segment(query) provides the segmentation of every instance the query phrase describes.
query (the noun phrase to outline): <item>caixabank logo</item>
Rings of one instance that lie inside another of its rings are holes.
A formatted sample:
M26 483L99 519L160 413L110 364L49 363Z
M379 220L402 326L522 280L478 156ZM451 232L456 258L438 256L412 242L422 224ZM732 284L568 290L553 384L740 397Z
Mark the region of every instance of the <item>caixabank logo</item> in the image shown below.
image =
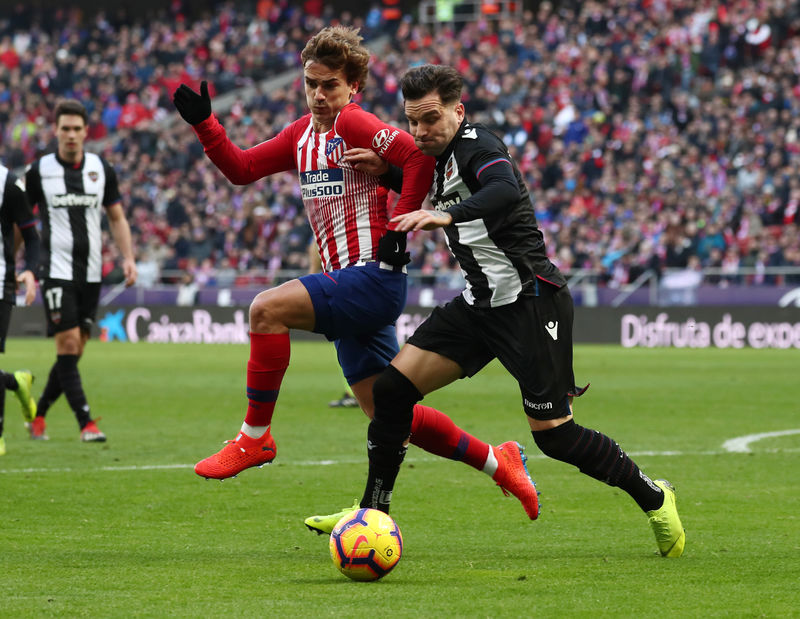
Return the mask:
M100 341L179 343L218 343L222 344L245 343L249 341L248 333L249 327L243 310L239 309L233 310L221 308L213 314L205 309L166 308L159 313L147 307L136 307L128 310L122 309L108 312L97 322L101 330Z
M238 344L249 342L249 327L244 310L231 308L187 308L173 307L151 308L141 306L130 309L118 309L106 312L98 322L101 331L99 340L106 342L200 343ZM397 318L395 325L398 342L401 346L428 315L430 308L420 308L416 311L406 311Z
M125 310L120 310L113 312L108 312L98 323L101 330L100 337L100 341L111 341L116 340L123 341L128 341L128 337L123 324L125 314Z

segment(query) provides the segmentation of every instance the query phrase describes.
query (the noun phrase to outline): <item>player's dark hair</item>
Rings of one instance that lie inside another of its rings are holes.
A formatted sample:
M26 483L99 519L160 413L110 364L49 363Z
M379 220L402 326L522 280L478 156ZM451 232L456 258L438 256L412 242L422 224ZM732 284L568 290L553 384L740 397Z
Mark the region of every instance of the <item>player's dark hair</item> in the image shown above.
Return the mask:
M65 99L58 102L55 109L54 117L54 121L57 125L61 115L76 115L82 117L85 125L88 125L88 114L86 108L78 100L72 99Z
M333 70L343 70L348 83L358 82L358 92L362 92L367 80L370 54L368 49L361 44L362 38L359 34L359 29L342 26L334 26L325 28L309 40L301 54L301 58L304 68L308 61L318 62Z
M426 64L408 70L401 78L400 86L405 100L418 100L435 91L446 105L460 101L463 88L463 77L451 66Z

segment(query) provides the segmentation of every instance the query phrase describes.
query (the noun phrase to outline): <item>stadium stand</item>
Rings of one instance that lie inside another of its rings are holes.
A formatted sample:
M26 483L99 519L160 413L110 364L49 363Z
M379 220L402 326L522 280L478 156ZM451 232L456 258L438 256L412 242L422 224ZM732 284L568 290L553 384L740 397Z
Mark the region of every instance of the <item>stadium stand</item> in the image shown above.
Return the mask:
M65 8L55 15L29 8L0 19L0 159L16 170L53 145L48 111L60 96L76 96L90 108L92 137L116 168L146 281L180 283L186 273L199 285L266 285L307 268L306 247L310 238L295 177L284 174L241 188L231 186L214 169L171 106L171 92L181 81L194 85L207 76L215 93L215 109L237 145L251 146L275 134L303 108L298 55L308 35L333 20L360 26L375 50L370 81L359 102L367 109L404 127L396 78L409 66L425 62L453 63L466 77L469 115L502 135L527 179L554 260L564 271L585 275L603 286L621 288L648 273L695 272L716 285L800 283L800 77L800 3L704 2L643 0L635 9L625 0L603 2L539 2L513 19L484 12L468 21L421 23L408 14L385 21L385 7L377 3L362 15L325 13L321 4L311 3L306 11L287 2L213 3L213 11L189 16L183 2L171 2L169 19L113 18L104 13ZM423 283L457 287L461 278L440 235L416 234L410 241L413 274ZM110 283L120 278L111 243L104 270Z

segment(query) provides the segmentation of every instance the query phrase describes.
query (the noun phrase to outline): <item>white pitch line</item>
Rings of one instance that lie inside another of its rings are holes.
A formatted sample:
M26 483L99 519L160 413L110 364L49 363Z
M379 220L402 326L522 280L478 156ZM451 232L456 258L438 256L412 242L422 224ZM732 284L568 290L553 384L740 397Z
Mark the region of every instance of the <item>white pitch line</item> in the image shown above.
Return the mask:
M742 436L727 440L723 443L722 448L728 452L735 453L751 453L749 446L752 443L768 438L779 437L797 434L800 434L800 429L790 429L790 430L767 432Z
M0 475L9 474L95 472L122 472L193 469L194 464L144 464L140 465L104 466L94 469L87 469L67 467L59 468L38 468L0 469ZM628 452L631 457L670 457L693 456L713 456L749 453L749 449L745 451L728 448L724 445L749 437L743 437L724 442L723 450L695 451L646 451ZM279 462L280 465L297 466L330 466L352 464L366 464L366 458L353 458L349 459ZM405 463L417 463L434 462L441 459L433 456L423 457L406 458ZM759 453L800 453L800 448L789 448L787 449L770 449L760 450ZM764 438L771 436L781 436L791 434L800 434L800 429L776 433L768 433L761 435L750 435ZM549 459L544 454L526 454L529 459Z

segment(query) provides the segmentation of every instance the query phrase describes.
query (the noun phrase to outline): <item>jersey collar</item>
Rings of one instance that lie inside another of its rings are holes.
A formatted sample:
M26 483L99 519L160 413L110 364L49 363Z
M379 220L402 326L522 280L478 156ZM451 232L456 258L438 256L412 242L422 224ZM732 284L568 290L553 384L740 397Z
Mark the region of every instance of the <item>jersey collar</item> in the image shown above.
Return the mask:
M63 167L78 170L83 168L86 157L85 156L85 151L82 155L80 161L76 164L71 163L64 160L60 157L56 150L55 155L57 160Z

